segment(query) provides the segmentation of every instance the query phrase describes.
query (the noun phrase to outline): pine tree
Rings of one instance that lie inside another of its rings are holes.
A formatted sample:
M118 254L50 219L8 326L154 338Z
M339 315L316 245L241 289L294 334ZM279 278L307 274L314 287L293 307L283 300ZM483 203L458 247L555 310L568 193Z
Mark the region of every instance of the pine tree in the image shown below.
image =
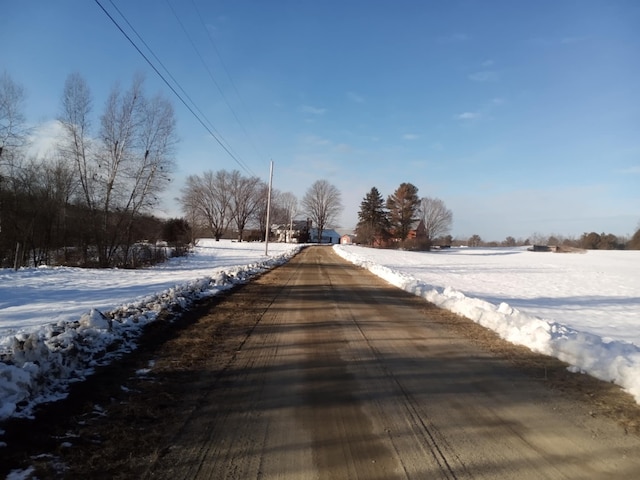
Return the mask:
M417 220L416 216L420 201L418 194L418 188L410 183L402 183L394 193L387 198L387 208L389 211L391 226L394 228L396 237L403 241L407 238L413 224Z
M634 234L628 244L627 248L629 249L640 250L640 226L637 231Z
M388 237L388 230L390 226L387 213L384 207L384 199L376 187L372 187L369 193L367 193L361 203L358 215L359 220L356 229L359 242L371 245L377 237L379 239L384 239Z

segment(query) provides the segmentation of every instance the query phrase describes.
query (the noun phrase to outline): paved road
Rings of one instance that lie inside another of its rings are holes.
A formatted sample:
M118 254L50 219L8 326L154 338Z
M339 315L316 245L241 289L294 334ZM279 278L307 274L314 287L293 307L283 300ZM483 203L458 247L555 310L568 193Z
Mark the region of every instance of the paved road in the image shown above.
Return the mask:
M178 432L172 446L149 473L149 478L282 479L587 479L640 478L640 439L623 433L613 422L590 416L584 408L547 389L542 381L527 377L462 338L453 335L437 317L437 310L425 310L424 304L340 259L330 248L316 247L307 249L278 271L280 283L272 286L274 300L225 372L203 396L201 405Z

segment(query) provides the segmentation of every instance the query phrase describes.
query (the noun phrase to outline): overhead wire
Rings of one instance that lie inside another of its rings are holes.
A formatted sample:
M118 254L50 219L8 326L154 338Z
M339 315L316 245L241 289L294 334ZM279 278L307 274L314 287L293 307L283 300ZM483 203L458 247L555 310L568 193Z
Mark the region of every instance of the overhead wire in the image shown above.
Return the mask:
M246 164L233 153L230 148L226 146L219 132L217 136L213 131L214 129L209 127L205 122L185 100L158 69L148 57L125 31L118 22L101 3L100 0L94 0L100 8L116 27L156 73L166 85L201 125L216 141L225 152L247 173L252 176L256 176ZM110 2L140 39L140 36L113 3L112 0ZM145 45L155 58L157 58L151 49L145 44ZM183 91L178 82L172 78L178 87ZM195 104L191 99L191 102Z
M173 7L170 1L166 0L166 2L184 33L208 74L210 79L217 89L225 103L231 112L236 121L247 137L255 150L255 145L253 145L251 138L239 117L215 77L194 41ZM256 149L256 153L259 155Z
M111 4L118 13L121 16L128 26L134 33L171 79L198 112L207 122L209 126L237 157L237 153L233 150L229 144L202 111L171 73L136 30L126 17L112 0L109 0Z
M244 100L236 86L222 57L211 34L204 21L201 13L196 4L195 0L190 0L197 15L201 25L206 33L213 50L216 54L224 71L245 113L248 118L251 125L255 129L255 124L248 109ZM243 125L241 125L255 152L260 155L252 138L246 130Z

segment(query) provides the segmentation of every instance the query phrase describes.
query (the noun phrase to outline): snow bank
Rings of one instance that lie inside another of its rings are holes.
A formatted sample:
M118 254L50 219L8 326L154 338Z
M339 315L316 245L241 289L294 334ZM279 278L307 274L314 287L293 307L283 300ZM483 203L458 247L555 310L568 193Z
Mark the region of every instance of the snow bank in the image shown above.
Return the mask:
M497 290L508 289L501 284L507 282L521 289L538 283L544 285L559 266L548 260L560 258L563 254L535 254L527 260L530 264L544 259L544 266L536 269L534 273L517 268L510 263L500 260L500 269L491 269L480 264L470 264L468 256L461 261L440 253L412 253L376 250L359 247L334 245L335 252L347 260L368 270L395 286L421 297L438 306L468 318L498 333L500 337L513 343L523 345L536 352L556 357L569 364L572 371L585 372L602 380L615 382L632 395L640 404L640 344L605 336L565 325L562 308L556 306L556 319L546 319L536 315L536 309L548 314L554 310L549 307L560 303L557 299L534 292L525 303L529 311L525 312L505 301L491 301L466 294L454 286L458 281L451 271L456 270L462 284L472 275L475 282L485 282ZM629 315L623 326L608 322L612 330L626 330L627 338L638 339L640 329L640 316L636 305L640 295L639 290L615 302L600 302L603 312L596 311L593 306L585 307L584 316L597 318L618 304L630 305ZM625 282L623 278L617 278L623 285L636 287L637 269L630 269L636 275ZM640 257L631 252L626 260L637 261ZM531 252L512 250L514 255L525 255ZM493 300L497 298L493 290L486 295ZM436 278L444 279L445 284L435 285ZM589 326L591 318L584 318L584 324ZM447 262L451 268L445 271L443 267ZM439 272L420 275L429 270ZM429 277L431 282L426 281L419 276ZM543 257L539 255L554 255L554 257Z
M134 349L144 326L154 321L162 310L177 311L186 308L196 300L216 294L237 284L246 282L257 275L289 260L300 248L295 246L275 248L280 251L269 258L262 253L265 244L232 244L224 242L217 244L204 241L191 258L175 260L169 264L146 270L142 277L139 271L121 271L99 272L77 269L48 269L55 272L58 282L40 283L47 273L38 275L37 269L25 269L20 272L0 271L5 279L29 276L33 285L41 285L40 296L31 299L51 314L65 308L57 303L81 304L81 310L92 298L102 306L106 301L101 295L108 288L96 286L95 296L87 289L87 283L76 285L74 289L57 289L69 276L83 278L102 273L113 275L105 281L117 284L116 294L127 295L141 292L139 282L162 275L163 270L168 272L168 278L184 278L183 282L123 304L121 298L113 297L110 302L119 306L104 312L97 308L91 308L80 315L77 310L65 311L64 319L51 323L42 322L41 310L30 310L40 325L16 330L16 317L22 318L23 314L9 308L0 309L7 317L0 320L5 327L0 338L0 421L11 416L30 417L38 404L65 398L70 383L81 381L94 372L97 366L106 365L114 359ZM22 288L14 280L15 297L21 297ZM194 276L207 270L212 274L186 280L188 275ZM8 298L0 297L0 304L9 303ZM30 302L27 294L21 301L11 303Z

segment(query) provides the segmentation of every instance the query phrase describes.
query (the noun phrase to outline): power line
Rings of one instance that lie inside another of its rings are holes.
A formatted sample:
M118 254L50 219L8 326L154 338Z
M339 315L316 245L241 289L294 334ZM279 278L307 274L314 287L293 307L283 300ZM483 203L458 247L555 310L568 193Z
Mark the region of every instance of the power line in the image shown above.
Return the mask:
M120 25L98 0L94 0L105 14L138 52L160 78L203 127L216 141L231 158L247 173L252 176L256 176L240 159L239 160L215 133L207 126L203 120L175 89L158 69L124 30ZM140 37L132 26L131 28L140 39ZM126 19L123 14L119 12L122 17ZM147 46L150 52L153 54L152 50ZM117 9L111 0L110 3ZM177 86L180 83L176 82Z
M204 117L210 127L226 144L231 151L234 151L229 144L222 136L220 132L216 129L210 121L184 89L183 89L179 83L158 57L140 35L126 17L114 3L112 0L109 0L111 4L128 25L131 30L135 33L138 38L160 65L166 73L176 85L202 117ZM232 153L237 156L236 152Z
M245 113L254 129L255 131L255 124L247 108L243 98L240 94L237 88L215 43L211 34L204 21L201 13L196 4L195 0L191 0L191 2L203 28L206 33L210 43L219 60L222 67L236 95L240 101L240 103L243 108ZM251 143L254 150L259 155L258 151L251 136L247 132L241 124L241 126Z
M183 24L169 0L166 0L166 2L191 45L213 83L216 87L235 119L251 143L251 139L247 131L226 96L223 90L215 78L211 70L204 59L196 45L188 31Z

